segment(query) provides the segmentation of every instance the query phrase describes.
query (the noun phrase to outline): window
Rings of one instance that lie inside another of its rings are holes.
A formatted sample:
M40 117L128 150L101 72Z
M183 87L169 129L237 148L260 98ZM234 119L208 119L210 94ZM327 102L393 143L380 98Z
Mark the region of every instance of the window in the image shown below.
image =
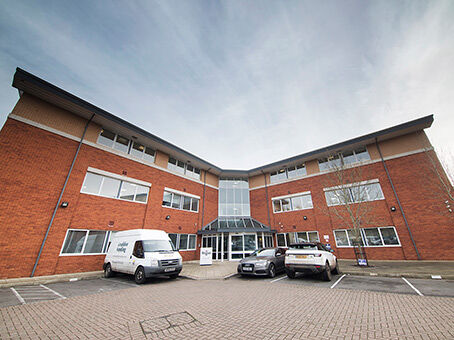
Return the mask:
M273 210L275 213L280 212L300 210L313 208L312 200L310 192L304 193L294 194L287 197L272 198Z
M401 246L398 238L397 233L394 227L376 227L374 228L362 228L360 231L360 237L359 241L361 245L370 247L383 246ZM350 230L335 230L334 234L337 247L350 247L354 245L355 239L355 234L353 230L349 229Z
M174 234L168 234L173 244L177 250L195 250L196 248L196 240L197 236L194 234L178 234L172 233Z
M330 189L324 189L325 193L326 201L328 206L332 206L344 204L349 203L355 203L367 201L371 201L385 199L379 183L375 182L376 183L358 184L358 183L349 185L342 188Z
M174 192L170 191L170 188L164 191L162 206L166 207L170 207L176 209L189 211L198 212L199 198L189 196L185 196L181 194Z
M324 171L340 167L344 164L345 165L357 163L364 161L370 160L370 156L365 146L357 149L353 150L346 151L339 153L337 153L329 157L318 160L319 166L320 171Z
M91 194L111 198L146 203L150 187L110 177L90 172L87 172L81 189L81 193Z
M296 243L311 242L319 242L319 236L317 231L310 231L308 232L296 232Z
M186 176L194 178L200 180L200 169L194 167L181 161L174 158L170 157L168 163L168 169L178 173L185 174Z
M155 150L149 147L143 145L137 142L129 140L128 138L114 133L103 128L98 138L98 143L115 149L120 151L131 155L137 158L145 160L150 162L154 162L155 154Z
M305 165L306 164L303 163L289 167L286 167L282 168L277 171L273 172L270 173L270 179L271 183L274 183L288 179L300 177L304 176L307 174Z
M90 254L106 254L108 244L112 233L111 231L89 230L75 230L71 229L67 231L65 240L61 251L61 255Z

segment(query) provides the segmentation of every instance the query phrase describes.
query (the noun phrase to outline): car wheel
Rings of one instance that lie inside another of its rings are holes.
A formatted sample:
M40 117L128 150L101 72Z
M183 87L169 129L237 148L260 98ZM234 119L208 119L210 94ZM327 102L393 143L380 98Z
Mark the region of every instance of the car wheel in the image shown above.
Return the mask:
M326 281L331 281L332 277L331 270L328 262L326 262L325 266L325 270L323 272L323 280Z
M172 279L176 279L179 275L180 274L173 274L168 276L170 277L168 278Z
M294 279L296 275L296 273L295 272L290 270L286 270L287 277L291 279Z
M144 269L143 267L138 267L136 270L134 277L136 283L139 284L143 284L146 280Z
M104 277L106 278L110 278L114 276L115 274L112 270L111 265L112 264L108 263L105 265L104 272Z
M268 275L270 278L274 278L276 274L275 267L273 263L272 262L269 266L268 271Z
M338 263L337 259L336 258L336 263L335 267L332 272L335 276L336 275L340 274Z

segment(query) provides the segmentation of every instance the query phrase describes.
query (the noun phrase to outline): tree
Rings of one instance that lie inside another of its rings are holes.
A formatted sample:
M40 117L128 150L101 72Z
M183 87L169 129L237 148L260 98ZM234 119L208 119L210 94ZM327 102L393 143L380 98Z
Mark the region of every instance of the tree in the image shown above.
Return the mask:
M325 189L325 195L328 207L323 209L325 213L331 216L334 215L334 222L348 230L346 234L347 242L353 246L358 265L364 263L368 265L366 252L364 246L361 228L367 225L374 224L375 218L373 211L373 206L367 202L384 197L378 183L371 183L368 179L365 173L365 168L360 163L350 164L346 164L343 154L336 154L329 157L325 160L328 164L329 172L323 178L322 183Z
M432 149L426 149L425 152L429 161L428 164L430 172L433 174L435 181L436 189L435 193L440 202L446 209L447 214L452 218L454 218L454 191L453 187L454 183L454 155L450 152L443 150L436 151ZM442 156L439 159L437 154Z

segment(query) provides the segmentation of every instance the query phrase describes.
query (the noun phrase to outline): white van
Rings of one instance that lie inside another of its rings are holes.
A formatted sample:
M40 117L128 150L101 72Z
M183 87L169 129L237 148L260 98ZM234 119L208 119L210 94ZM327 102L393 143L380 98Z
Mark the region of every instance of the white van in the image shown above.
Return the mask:
M182 258L178 251L176 251L171 241L166 232L159 230L136 229L132 230L117 232L113 235L109 244L103 267L105 277L108 278L113 276L117 272L133 274L135 279L136 283L141 284L149 277L165 275L173 279L177 277L182 269Z

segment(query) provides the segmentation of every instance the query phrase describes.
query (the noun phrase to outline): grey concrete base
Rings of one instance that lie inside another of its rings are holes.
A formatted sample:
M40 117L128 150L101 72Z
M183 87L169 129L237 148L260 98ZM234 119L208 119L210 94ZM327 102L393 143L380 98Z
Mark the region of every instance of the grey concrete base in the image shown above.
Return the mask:
M103 271L95 271L91 272L74 273L66 274L61 274L45 276L39 276L31 278L30 277L24 278L0 279L0 288L4 288L9 287L27 285L34 285L45 284L49 283L70 281L72 279L82 280L85 279L98 278L103 276Z

